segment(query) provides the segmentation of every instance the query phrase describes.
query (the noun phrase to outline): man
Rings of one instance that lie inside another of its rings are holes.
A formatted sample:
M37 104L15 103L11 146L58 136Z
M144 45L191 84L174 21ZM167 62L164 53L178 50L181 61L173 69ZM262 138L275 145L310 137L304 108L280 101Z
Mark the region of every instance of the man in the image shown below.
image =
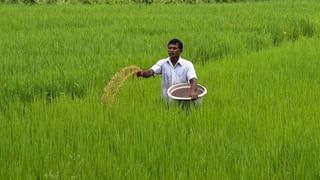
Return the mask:
M171 39L167 45L168 49L168 53L169 57L165 59L160 60L148 70L138 70L136 73L137 77L142 77L147 78L152 76L162 74L162 97L167 100L168 98L167 91L169 87L175 84L182 83L191 83L190 93L189 97L190 96L192 100L196 100L198 98L197 87L197 78L195 70L193 65L189 60L184 59L180 56L183 51L183 45L181 41L177 39Z

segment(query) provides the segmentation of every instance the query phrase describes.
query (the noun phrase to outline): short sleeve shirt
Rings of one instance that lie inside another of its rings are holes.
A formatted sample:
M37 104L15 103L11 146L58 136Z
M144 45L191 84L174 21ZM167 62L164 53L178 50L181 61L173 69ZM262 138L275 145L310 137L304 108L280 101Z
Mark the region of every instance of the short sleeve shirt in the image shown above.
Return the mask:
M189 83L190 80L194 78L198 79L197 78L195 70L193 64L189 61L180 57L175 66L173 66L171 62L169 56L168 58L159 60L156 64L151 67L151 68L154 72L155 75L160 75L162 76L162 80L161 84L162 88L162 97L166 99L168 98L167 91L170 86L180 83Z

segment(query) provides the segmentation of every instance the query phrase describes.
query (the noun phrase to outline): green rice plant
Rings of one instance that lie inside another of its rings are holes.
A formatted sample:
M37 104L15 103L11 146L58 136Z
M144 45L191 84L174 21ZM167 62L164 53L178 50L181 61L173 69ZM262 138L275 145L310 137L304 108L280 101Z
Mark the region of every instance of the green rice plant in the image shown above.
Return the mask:
M147 6L134 5L86 6L81 5L43 6L0 6L0 69L0 179L199 179L316 179L319 175L319 102L320 68L319 60L319 26L318 1L305 1L284 2L276 1L253 3L178 5L164 5L160 4ZM160 99L160 77L141 80L131 76L117 92L116 100L109 106L101 106L101 95L106 82L121 68L136 64L145 70L159 59L167 56L166 42L173 37L179 38L185 43L183 57L193 60L201 84L207 88L208 92L200 106L186 109L174 104L169 105Z

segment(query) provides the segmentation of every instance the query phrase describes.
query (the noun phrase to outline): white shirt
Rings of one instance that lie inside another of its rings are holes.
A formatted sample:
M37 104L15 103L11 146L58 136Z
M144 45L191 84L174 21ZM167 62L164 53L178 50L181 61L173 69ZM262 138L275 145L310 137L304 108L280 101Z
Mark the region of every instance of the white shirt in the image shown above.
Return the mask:
M197 78L195 70L193 64L189 61L180 57L175 66L173 66L171 62L169 56L168 58L159 60L156 64L151 67L151 68L154 72L155 75L162 75L162 97L166 99L168 98L167 91L167 89L171 86L175 84L182 83L189 83L189 81L193 78Z

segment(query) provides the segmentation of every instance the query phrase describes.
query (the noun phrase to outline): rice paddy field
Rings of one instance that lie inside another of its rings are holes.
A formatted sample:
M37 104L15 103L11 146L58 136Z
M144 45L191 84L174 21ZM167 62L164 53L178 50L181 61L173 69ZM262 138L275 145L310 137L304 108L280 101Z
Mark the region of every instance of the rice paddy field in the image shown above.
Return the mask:
M208 4L98 5L0 5L0 179L320 179L320 110L320 35L320 2L309 0L291 1L276 1ZM185 45L183 57L192 61L196 69L199 83L205 86L208 92L200 106L185 108L174 105L167 106L160 98L160 77L145 79L130 77L115 92L114 102L103 105L101 101L104 87L114 74L123 68L134 65L148 70L158 59L167 57L166 45L171 38L180 38Z

